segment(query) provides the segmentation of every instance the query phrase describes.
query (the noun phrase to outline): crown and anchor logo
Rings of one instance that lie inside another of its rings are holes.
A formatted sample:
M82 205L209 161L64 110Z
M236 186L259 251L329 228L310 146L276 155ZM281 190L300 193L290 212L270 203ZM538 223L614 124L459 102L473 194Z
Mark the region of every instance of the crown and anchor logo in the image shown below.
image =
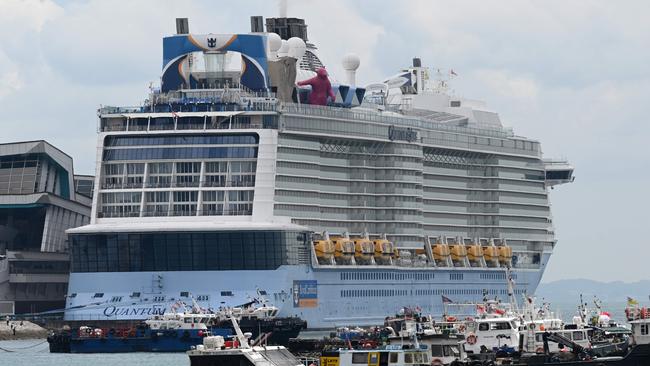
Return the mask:
M213 48L216 46L216 38L208 38L207 41L208 47Z

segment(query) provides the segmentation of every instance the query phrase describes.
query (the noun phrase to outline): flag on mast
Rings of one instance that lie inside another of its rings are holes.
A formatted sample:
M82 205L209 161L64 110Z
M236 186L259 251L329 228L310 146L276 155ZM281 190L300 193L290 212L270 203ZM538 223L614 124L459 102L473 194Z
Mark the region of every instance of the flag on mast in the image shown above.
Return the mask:
M442 303L445 304L453 303L453 301L449 298L443 295L441 295L442 299Z

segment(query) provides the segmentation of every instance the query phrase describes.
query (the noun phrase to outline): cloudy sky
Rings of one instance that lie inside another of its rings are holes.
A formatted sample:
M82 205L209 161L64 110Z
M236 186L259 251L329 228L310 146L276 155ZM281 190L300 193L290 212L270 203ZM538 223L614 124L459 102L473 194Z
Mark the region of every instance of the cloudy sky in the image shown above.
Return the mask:
M486 101L517 134L542 141L545 158L567 158L576 166L576 181L551 191L558 244L543 281L570 278L635 281L650 278L650 108L650 1L452 1L406 0L395 1L289 0L288 15L307 19L310 39L320 47L320 53L331 72L341 75L340 58L350 51L362 57L357 82L368 83L393 74L417 56L433 68L452 69L459 75L452 83L456 94ZM74 157L76 173L94 174L97 120L96 111L99 105L137 105L146 97L148 82L157 80L161 66L161 36L173 33L175 17L189 17L192 33L229 33L250 31L249 15L279 16L278 1L266 0L255 1L75 0L0 0L0 108L3 118L0 142L46 139Z

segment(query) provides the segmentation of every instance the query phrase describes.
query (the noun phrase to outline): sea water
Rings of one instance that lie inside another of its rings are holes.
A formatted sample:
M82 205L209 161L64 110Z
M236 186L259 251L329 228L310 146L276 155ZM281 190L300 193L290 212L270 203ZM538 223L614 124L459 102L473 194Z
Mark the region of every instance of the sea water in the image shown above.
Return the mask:
M184 353L132 353L110 354L75 354L49 353L49 347L45 339L0 341L0 366L127 366L189 366L189 357ZM551 303L551 310L557 313L565 322L570 323L577 310L577 302ZM624 314L625 302L608 302L603 305L603 310L610 312L614 321L625 324ZM330 332L319 332L317 338L321 338Z
M190 364L188 356L184 353L135 353L101 354L77 354L49 353L49 347L47 341L43 339L29 340L0 341L0 366L115 366L186 366Z

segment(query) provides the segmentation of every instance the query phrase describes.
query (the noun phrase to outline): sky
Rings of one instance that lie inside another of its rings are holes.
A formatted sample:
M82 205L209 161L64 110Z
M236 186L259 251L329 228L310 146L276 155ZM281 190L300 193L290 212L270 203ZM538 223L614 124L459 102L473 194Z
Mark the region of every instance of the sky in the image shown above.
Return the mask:
M459 75L451 82L456 95L485 101L516 134L541 141L545 158L567 158L575 167L575 182L551 190L552 211L558 243L542 282L568 278L633 281L650 279L650 108L650 1L544 1L506 0L498 1L364 0L288 0L287 15L306 19L310 41L316 43L328 70L343 79L340 59L350 51L360 56L361 64L357 76L357 84L373 83L410 65L412 57L420 57L425 65L445 70L452 69ZM248 1L86 0L0 0L0 109L2 116L0 142L45 139L73 157L77 174L94 174L97 139L97 110L100 105L138 105L146 98L149 82L158 82L161 65L162 36L175 33L175 17L188 17L192 33L234 33L250 31L250 15L279 16L279 2L271 0Z

